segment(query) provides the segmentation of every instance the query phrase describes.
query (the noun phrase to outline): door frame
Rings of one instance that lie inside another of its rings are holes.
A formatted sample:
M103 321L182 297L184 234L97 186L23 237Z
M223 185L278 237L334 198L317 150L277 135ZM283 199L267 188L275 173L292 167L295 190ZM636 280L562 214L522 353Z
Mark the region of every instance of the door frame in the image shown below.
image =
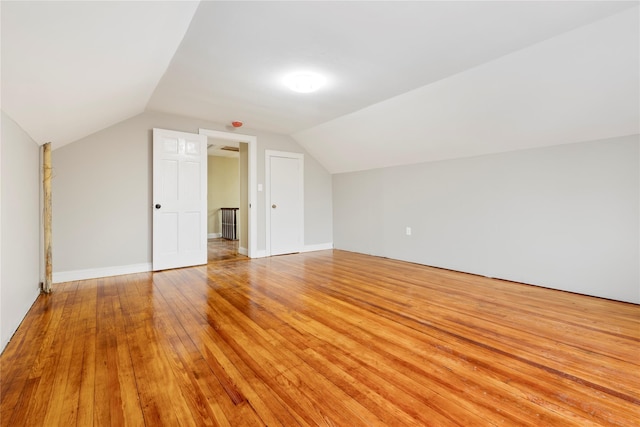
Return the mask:
M247 232L248 242L247 255L250 259L258 257L257 242L257 216L256 212L257 206L257 137L252 135L240 134L233 132L229 132L200 128L198 133L205 136L225 140L246 143L248 144L248 207L248 228ZM203 232L207 233L206 228Z
M265 205L266 231L265 246L266 256L271 256L271 174L271 167L270 165L272 157L282 157L286 158L297 159L299 163L298 174L300 205L300 247L299 249L302 253L304 245L304 158L304 154L300 153L278 151L266 149L265 152Z

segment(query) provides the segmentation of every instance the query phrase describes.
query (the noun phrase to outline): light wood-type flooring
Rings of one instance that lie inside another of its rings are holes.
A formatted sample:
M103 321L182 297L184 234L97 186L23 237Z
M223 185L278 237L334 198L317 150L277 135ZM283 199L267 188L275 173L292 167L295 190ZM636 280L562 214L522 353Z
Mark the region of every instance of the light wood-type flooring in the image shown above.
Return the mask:
M238 252L239 240L234 241L220 238L208 239L208 260L210 263L215 262L248 259L247 257L239 254Z
M639 426L640 418L640 306L513 283L375 257L334 250L251 260L233 255L207 266L57 284L52 295L40 296L1 357L1 426L417 426Z

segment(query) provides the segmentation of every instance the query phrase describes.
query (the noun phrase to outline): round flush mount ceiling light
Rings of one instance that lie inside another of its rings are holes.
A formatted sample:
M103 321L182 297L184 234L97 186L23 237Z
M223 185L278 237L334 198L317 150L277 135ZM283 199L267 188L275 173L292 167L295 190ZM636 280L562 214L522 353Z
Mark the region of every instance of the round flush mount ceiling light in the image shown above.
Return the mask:
M326 80L324 77L316 73L309 72L303 71L305 72L298 72L287 75L284 79L284 84L290 89L299 93L307 93L314 92L321 88L325 84Z

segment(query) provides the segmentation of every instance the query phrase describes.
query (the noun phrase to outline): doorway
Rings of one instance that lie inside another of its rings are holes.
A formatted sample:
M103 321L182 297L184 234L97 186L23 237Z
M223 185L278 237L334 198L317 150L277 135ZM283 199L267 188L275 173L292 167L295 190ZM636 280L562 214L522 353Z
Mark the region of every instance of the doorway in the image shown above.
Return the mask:
M206 129L199 129L199 134L220 142L230 146L237 143L239 150L240 162L239 166L240 180L246 182L246 185L240 185L240 207L239 217L240 239L238 247L238 252L251 258L257 257L257 216L255 211L257 195L257 175L256 171L257 143L257 137L249 135L240 134L233 132L229 132Z
M213 262L226 260L240 256L246 258L248 242L247 235L247 190L248 186L247 163L247 156L248 148L246 143L225 140L209 137L207 141L208 168L207 205L208 261Z

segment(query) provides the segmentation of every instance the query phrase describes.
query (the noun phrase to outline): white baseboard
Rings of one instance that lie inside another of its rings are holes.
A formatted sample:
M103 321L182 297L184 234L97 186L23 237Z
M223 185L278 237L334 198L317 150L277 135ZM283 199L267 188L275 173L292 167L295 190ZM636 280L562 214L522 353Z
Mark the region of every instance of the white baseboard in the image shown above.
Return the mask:
M57 272L53 272L53 282L58 283L81 280L129 274L148 272L152 270L152 263L140 263L142 264L137 264L121 266L108 267L92 269Z
M305 245L300 251L300 253L333 249L333 242L328 243L309 245ZM253 258L258 258L267 257L267 250L258 250Z
M221 238L222 237L222 233L209 233L207 236L208 240L209 239Z
M140 264L126 265L91 269L55 272L53 274L53 282L57 283L98 278L145 272L152 271L152 263L142 263ZM301 252L308 252L333 249L333 243L323 243L325 244L305 245ZM253 258L261 258L266 257L266 250L257 250ZM243 255L248 255L248 249L240 247L237 251Z
M302 250L301 252L307 252L324 250L328 250L333 249L333 243L331 242L329 243L318 244L310 245L305 245Z

